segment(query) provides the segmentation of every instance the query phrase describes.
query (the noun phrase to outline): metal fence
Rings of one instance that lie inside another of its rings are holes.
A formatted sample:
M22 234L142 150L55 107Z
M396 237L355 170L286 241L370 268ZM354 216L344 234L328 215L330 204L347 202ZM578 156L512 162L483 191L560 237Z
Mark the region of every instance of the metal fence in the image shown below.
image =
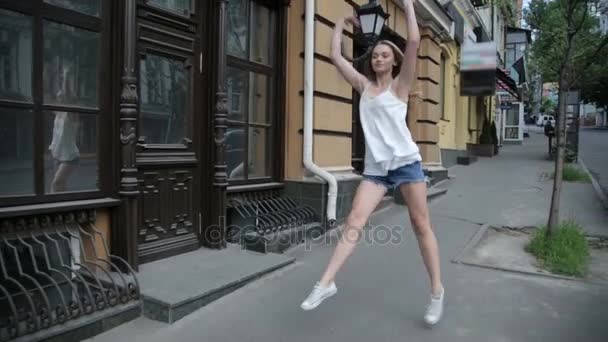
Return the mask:
M67 213L8 219L2 219L0 227L0 341L7 341L22 336L35 333L71 321L139 299L140 292L137 278L134 271L125 260L111 254L104 234L95 225L96 210L87 210Z

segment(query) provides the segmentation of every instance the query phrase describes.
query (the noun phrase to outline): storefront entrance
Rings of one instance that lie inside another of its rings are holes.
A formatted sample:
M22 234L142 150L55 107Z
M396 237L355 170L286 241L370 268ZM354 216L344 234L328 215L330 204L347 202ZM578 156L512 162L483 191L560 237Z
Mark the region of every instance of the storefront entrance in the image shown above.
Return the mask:
M207 172L212 162L209 156L211 112L209 104L213 89L211 81L211 50L207 48L213 2L194 0L178 1L154 0L138 6L137 17L137 33L136 74L138 79L139 101L138 134L136 157L140 195L138 203L138 244L139 262L143 263L199 248L204 225L206 201L210 198L208 191Z

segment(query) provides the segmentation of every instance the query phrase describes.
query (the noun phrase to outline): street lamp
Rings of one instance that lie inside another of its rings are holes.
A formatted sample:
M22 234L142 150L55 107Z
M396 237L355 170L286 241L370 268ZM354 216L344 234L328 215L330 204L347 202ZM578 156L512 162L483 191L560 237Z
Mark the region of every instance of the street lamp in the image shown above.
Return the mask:
M361 6L357 12L361 26L361 30L364 37L370 45L374 43L380 35L384 26L384 24L389 15L385 13L381 5L375 1L371 0L368 4Z
M368 46L367 51L361 56L354 59L355 62L367 57L376 41L377 41L381 34L385 23L389 16L378 2L374 0L370 0L368 4L363 5L357 10L357 14L360 25L360 31L357 35L359 40L363 43Z

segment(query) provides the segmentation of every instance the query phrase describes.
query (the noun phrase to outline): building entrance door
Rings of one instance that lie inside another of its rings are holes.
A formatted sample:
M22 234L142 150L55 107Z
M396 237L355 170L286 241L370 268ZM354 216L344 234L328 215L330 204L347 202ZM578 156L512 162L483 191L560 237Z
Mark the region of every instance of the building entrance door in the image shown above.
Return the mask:
M202 190L206 187L206 168L211 166L207 151L209 115L207 100L211 91L209 75L206 71L210 63L202 53L208 41L206 29L203 24L208 22L212 2L199 0L149 0L138 4L137 21L137 57L136 72L138 76L139 105L137 161L140 194L139 203L138 250L140 263L143 263L196 249L200 247L206 197Z

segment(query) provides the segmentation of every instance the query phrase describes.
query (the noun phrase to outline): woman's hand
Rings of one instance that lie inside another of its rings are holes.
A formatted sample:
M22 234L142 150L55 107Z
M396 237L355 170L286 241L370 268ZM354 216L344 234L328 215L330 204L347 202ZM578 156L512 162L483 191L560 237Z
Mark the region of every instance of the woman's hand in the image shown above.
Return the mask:
M368 81L366 77L357 71L350 62L343 57L341 51L341 44L343 32L343 28L346 23L350 24L354 27L360 27L360 21L352 14L346 14L342 20L338 20L334 28L330 49L331 52L330 57L332 62L337 68L340 73L352 87L361 93L365 87Z
M354 16L348 16L344 18L344 23L352 25L354 27L360 27L360 23L358 19Z

